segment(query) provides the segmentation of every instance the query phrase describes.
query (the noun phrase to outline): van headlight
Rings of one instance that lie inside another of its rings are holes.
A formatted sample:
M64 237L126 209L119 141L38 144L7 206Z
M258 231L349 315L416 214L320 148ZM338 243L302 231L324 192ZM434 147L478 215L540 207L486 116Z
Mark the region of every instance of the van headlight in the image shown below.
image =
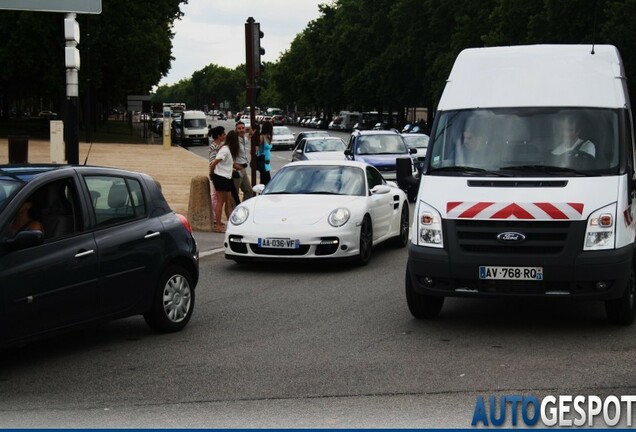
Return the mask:
M438 248L443 248L444 244L443 244L442 221L440 213L432 207L421 201L418 208L418 215L416 223L417 235L417 245Z
M588 217L586 226L584 250L606 250L615 248L615 237L616 215L617 204L614 203L595 211Z
M249 210L244 206L240 206L235 208L230 217L230 221L233 225L237 226L240 225L246 221L249 215Z

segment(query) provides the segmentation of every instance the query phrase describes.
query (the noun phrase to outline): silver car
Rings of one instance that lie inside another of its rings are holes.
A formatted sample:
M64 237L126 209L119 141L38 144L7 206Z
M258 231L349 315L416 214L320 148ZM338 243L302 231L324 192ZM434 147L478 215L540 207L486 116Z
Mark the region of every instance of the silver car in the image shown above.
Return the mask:
M292 162L304 160L345 160L344 150L346 149L346 145L342 139L337 137L308 137L303 139L302 139L292 154Z
M293 149L295 141L294 135L287 126L274 126L273 128L272 149L274 150L283 147Z

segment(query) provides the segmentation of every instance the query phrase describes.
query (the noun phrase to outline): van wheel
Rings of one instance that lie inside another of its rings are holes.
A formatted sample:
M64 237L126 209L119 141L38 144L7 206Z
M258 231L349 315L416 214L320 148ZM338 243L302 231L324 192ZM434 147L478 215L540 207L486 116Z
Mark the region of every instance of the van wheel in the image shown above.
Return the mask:
M632 267L626 289L622 297L617 299L609 300L605 302L606 315L609 322L613 324L622 325L628 325L632 324L636 316L635 298L636 290L636 280L634 268Z
M407 267L405 281L405 289L408 308L413 316L418 319L432 319L438 316L443 306L444 300L444 296L431 296L415 292L413 288L408 266Z
M192 315L195 301L195 294L191 276L183 267L174 265L167 268L159 281L151 308L144 315L145 320L152 329L159 332L173 332L178 331L185 327Z

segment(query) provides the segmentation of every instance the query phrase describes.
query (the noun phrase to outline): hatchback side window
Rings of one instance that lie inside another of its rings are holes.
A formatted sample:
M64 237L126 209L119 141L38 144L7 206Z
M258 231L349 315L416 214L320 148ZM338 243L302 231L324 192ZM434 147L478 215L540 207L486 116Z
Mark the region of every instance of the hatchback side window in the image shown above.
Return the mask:
M131 220L137 219L146 216L146 207L141 185L137 180L128 178L107 176L85 176L85 182L89 191L97 226L108 226Z

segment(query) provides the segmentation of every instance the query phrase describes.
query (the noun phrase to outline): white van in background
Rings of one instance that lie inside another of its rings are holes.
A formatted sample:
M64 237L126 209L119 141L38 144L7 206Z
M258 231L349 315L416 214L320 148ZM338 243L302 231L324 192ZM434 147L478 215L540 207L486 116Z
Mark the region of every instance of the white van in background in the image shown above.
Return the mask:
M635 314L635 221L634 140L631 110L622 61L615 46L536 45L466 49L459 54L443 91L433 125L417 201L405 281L407 302L411 313L418 318L433 318L440 313L445 297L532 296L604 300L608 321L618 324L632 324Z
M190 110L188 111L183 111L181 115L181 146L186 147L193 145L208 145L208 128L206 116L203 111Z

